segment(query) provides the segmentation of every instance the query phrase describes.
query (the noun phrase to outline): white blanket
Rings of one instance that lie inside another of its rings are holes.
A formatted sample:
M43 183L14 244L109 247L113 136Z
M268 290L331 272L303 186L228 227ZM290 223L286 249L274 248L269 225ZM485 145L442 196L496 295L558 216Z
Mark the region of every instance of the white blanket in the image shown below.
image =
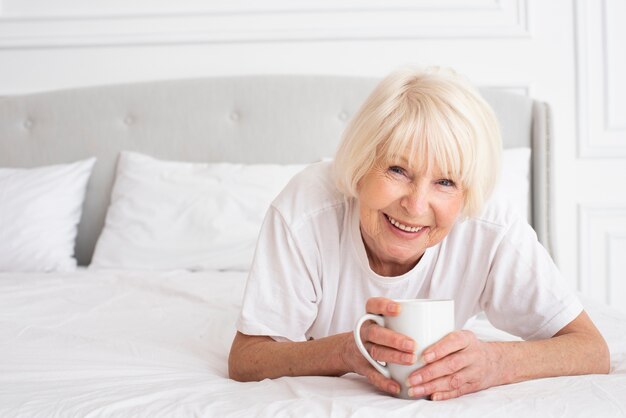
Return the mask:
M343 417L347 416L370 417L390 416L435 417L449 416L478 417L626 417L626 316L601 305L586 303L587 309L609 343L612 356L612 374L550 378L497 387L449 401L399 400L379 392L360 376L284 378L253 383L238 383L227 378L227 359L246 274L230 272L174 272L162 273L120 272L96 273L83 270L73 274L0 274L0 416L12 417L173 416ZM479 318L470 327L485 339L500 339L508 337Z

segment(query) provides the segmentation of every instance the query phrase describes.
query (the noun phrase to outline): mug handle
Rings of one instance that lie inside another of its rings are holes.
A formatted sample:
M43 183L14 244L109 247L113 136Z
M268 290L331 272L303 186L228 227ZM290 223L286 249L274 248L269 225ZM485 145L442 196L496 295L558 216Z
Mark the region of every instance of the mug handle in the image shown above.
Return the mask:
M353 333L354 337L357 347L361 353L370 364L384 376L387 378L391 378L390 372L388 368L372 358L368 351L366 349L361 339L360 334L360 330L363 323L368 320L371 320L375 322L379 325L384 327L384 317L380 315L370 314L366 314L358 320Z

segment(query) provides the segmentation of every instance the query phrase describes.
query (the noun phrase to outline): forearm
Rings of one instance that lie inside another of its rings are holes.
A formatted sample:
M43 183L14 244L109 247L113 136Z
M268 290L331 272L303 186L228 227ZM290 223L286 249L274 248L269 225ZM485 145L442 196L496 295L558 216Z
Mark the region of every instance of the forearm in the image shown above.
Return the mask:
M430 396L435 400L445 400L491 387L533 379L557 376L609 373L610 359L608 348L602 336L584 310L580 315L564 327L553 338L537 341L511 342L485 342L478 340L473 332L466 330L456 331L447 335L434 345L426 349L423 356L426 364L409 377L410 386L409 396Z
M558 335L547 340L518 342L496 342L488 343L494 346L495 361L503 366L498 369L502 371L501 384L513 383L532 379L568 375L597 374L608 373L610 367L608 350L601 336L577 333Z
M232 379L240 381L258 381L268 378L272 379L284 376L305 376L309 375L326 376L339 376L348 372L342 358L341 351L347 334L340 334L320 339L303 342L277 342L268 337L251 337L238 333L231 349L229 360L229 374Z

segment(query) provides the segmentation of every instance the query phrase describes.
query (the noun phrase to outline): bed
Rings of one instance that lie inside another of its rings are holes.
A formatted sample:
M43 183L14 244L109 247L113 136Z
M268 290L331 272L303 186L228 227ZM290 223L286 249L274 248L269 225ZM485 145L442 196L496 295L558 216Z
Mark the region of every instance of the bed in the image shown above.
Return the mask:
M271 197L304 165L331 158L347 121L377 81L372 78L274 75L159 81L44 92L0 98L0 363L0 416L253 416L264 417L287 416L376 416L553 417L626 416L626 315L581 296L587 310L607 340L611 353L611 374L550 378L497 387L444 402L395 399L379 392L359 376L283 378L245 384L228 379L227 360L254 243L255 230ZM504 138L509 179L499 192L516 200L546 248L553 253L551 180L552 152L548 105L511 92L485 89L481 91L497 112ZM516 338L494 328L480 314L465 325L486 340L507 340ZM208 239L176 241L202 230L211 231ZM183 189L194 204L166 197ZM164 235L158 227L176 223L175 231ZM211 176L211 183L198 183L198 176ZM199 219L198 211L213 215ZM66 202L67 213L58 213Z

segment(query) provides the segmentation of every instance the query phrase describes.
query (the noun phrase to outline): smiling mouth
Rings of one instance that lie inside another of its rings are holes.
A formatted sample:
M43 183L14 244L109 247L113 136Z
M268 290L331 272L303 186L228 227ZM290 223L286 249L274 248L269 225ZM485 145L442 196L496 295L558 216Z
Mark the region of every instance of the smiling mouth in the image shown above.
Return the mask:
M386 214L384 214L384 215L392 225L401 230L405 232L415 233L420 231L425 226L408 226L403 224Z

